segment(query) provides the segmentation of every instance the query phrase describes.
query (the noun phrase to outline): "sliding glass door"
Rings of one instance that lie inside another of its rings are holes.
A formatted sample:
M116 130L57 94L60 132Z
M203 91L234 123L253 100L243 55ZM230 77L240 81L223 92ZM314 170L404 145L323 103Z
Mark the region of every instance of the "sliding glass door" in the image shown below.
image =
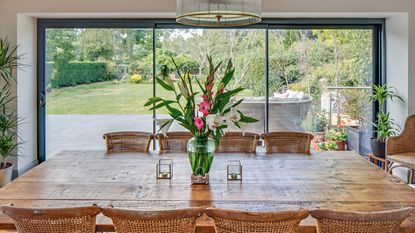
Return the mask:
M157 74L162 77L167 69L167 75L174 80L178 79L172 60L173 58L182 71L190 72L191 75L203 83L207 75L207 68L208 63L207 56L211 56L217 65L221 61L224 65L221 67L226 67L226 63L231 60L236 70L234 78L229 86L232 90L240 85L246 89L236 96L237 100L244 97L245 101L240 106L242 112L248 115L259 119L259 122L248 126L247 131L261 133L265 132L264 127L264 108L265 104L264 100L265 86L265 29L156 29L156 38L157 42L156 51L156 60ZM168 97L165 90L157 84L156 93L157 96ZM156 116L159 119L168 118L169 116L165 114L164 110L158 110ZM184 129L175 123L170 130L174 131L182 130ZM220 74L224 70L219 70Z
M236 75L230 87L240 85L246 89L236 97L245 99L240 107L243 112L259 120L257 124L251 124L244 131L260 133L271 131L304 131L317 132L339 126L362 126L370 122L375 111L365 98L371 92L371 85L382 81L382 21L369 21L365 24L354 20L347 26L347 20L327 25L318 20L301 21L266 20L261 24L252 27L215 29L209 28L190 28L175 24L173 20L60 20L48 19L38 21L39 100L38 113L39 160L43 161L64 150L103 150L105 146L102 136L105 132L120 131L142 131L157 133L157 120L168 118L164 110L151 111L143 104L152 96L170 97L168 93L155 82L154 77L178 79L172 60L180 67L202 82L206 76L207 55L211 55L216 63L231 60L236 69ZM184 130L178 125L172 125L170 131Z

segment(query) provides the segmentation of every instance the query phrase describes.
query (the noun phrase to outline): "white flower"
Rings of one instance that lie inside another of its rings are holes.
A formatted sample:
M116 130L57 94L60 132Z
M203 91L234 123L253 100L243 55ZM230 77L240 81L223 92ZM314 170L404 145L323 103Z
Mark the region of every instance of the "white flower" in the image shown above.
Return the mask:
M224 123L224 118L219 115L215 115L211 114L207 116L206 117L206 123L209 129L213 130L214 131L220 126Z
M199 96L200 97L195 97L195 101L196 105L199 105L202 101L203 103L203 98Z
M233 122L235 123L236 122L240 121L241 118L239 113L236 108L231 108L229 112L226 115L226 120L228 123Z

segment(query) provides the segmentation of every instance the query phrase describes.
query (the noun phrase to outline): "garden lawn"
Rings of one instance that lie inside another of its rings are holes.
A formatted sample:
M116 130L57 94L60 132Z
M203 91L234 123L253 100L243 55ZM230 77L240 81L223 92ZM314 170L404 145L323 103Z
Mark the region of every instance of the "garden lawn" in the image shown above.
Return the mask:
M55 89L51 92L47 94L47 114L153 114L144 105L148 98L152 97L152 92L153 88L152 83L142 83L136 84L128 82L111 82L105 82ZM159 86L157 86L156 95L164 98L168 97L173 100L174 93L165 90ZM240 95L247 96L252 93L246 90ZM157 113L166 113L165 109L157 110Z

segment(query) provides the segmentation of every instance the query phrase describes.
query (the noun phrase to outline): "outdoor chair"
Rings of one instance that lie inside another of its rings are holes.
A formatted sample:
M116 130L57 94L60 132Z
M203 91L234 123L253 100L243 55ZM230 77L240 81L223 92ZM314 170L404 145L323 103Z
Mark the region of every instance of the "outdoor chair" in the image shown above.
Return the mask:
M196 219L203 214L203 209L185 209L177 210L155 211L146 211L126 210L111 208L103 208L102 213L106 216L112 219L115 229L117 233L192 233L195 231L196 223Z
M220 145L216 147L216 152L219 153L256 153L256 149L258 140L260 139L260 135L258 134L253 133L231 132L227 132L220 140Z
M389 137L386 142L386 168L388 172L392 174L393 169L399 167L403 167L408 169L408 175L407 182L410 184L414 182L415 158L415 115L407 117L404 129L400 135L398 136Z
M306 154L310 155L310 145L312 140L314 136L312 134L301 132L273 132L269 133L266 133L261 136L264 140L267 154L278 153L293 153Z
M151 141L153 139L153 135L151 133L143 132L138 132L133 131L129 132L113 132L104 134L103 137L106 141L106 147L108 153L129 152L137 152L148 153Z
M206 215L214 219L215 225L216 233L262 233L266 232L281 233L295 233L299 232L299 225L302 220L309 216L309 211L307 210L276 212L247 212L232 210L226 210L213 208L209 208L205 211Z
M369 212L345 212L329 210L317 210L311 211L311 216L317 220L318 233L336 233L353 232L376 233L398 233L402 221L409 217L413 209L411 208L403 208L403 209L387 211Z
M98 207L94 206L86 207L66 208L46 209L39 209L19 208L11 206L2 206L1 208L2 212L11 218L15 224L16 228L19 233L95 233L96 217L102 210Z
M157 141L158 139L160 153L168 152L185 153L187 152L187 142L194 136L189 132L168 132L164 134L162 133L157 134Z

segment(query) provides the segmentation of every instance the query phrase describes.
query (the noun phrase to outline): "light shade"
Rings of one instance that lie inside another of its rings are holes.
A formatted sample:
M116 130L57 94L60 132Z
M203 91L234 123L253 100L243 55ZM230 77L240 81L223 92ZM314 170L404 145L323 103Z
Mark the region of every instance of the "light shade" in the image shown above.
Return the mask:
M261 12L262 8L261 4L261 0L177 0L177 14L176 21L182 24L194 26L220 27L235 26L241 26L255 24L261 22Z

